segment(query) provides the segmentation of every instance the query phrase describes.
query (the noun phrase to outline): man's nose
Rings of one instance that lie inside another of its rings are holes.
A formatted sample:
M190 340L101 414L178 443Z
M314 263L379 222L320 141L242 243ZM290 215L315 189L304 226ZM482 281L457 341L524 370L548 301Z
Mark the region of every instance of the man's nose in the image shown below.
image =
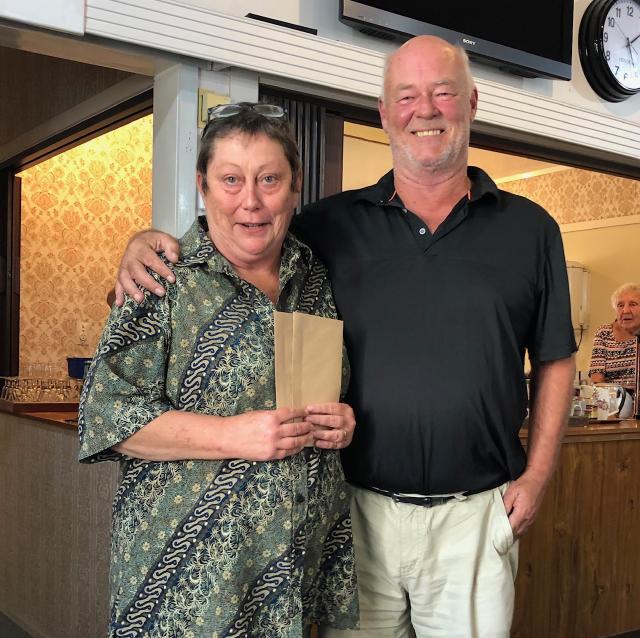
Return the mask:
M416 102L415 115L421 117L428 118L432 117L438 113L438 110L433 100L432 96L423 94L418 97Z

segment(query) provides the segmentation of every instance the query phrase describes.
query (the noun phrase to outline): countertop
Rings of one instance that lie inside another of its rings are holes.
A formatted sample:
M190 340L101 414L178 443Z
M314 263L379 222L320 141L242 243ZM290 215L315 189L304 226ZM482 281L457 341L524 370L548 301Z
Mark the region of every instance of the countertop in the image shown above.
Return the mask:
M577 442L581 440L606 440L602 437L617 437L624 435L633 438L640 438L640 421L632 419L607 422L595 421L583 423L572 423L567 429L565 435L565 442ZM22 412L15 415L29 418L37 421L41 421L67 428L77 429L77 411L53 411L51 412ZM525 423L520 431L520 438L526 441L528 431Z

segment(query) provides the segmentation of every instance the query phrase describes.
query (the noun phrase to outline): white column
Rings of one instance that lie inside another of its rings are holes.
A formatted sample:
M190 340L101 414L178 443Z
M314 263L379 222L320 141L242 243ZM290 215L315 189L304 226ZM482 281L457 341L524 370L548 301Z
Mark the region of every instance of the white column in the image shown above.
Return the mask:
M152 214L153 226L180 237L192 223L196 215L195 169L197 150L197 111L198 67L189 65L177 64L160 72L154 79L154 114Z

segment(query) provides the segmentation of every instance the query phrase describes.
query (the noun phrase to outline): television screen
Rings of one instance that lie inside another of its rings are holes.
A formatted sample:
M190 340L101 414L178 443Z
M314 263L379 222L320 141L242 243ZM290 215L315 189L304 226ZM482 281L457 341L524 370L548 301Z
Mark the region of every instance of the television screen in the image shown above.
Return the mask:
M421 34L434 34L465 48L472 59L487 62L512 72L531 77L536 76L571 79L573 0L492 0L491 4L472 0L459 0L455 2L418 2L414 0L340 0L340 20L365 32L402 39Z

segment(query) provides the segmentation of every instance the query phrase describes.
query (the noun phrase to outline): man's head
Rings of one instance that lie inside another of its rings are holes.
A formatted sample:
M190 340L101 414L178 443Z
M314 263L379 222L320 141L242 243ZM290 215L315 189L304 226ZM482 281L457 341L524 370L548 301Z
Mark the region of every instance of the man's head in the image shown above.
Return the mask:
M410 40L389 56L385 68L383 94L379 101L379 109L383 126L390 139L395 170L414 172L426 169L445 173L466 170L470 129L477 107L477 91L470 72L468 59L464 50L434 36L419 36Z

